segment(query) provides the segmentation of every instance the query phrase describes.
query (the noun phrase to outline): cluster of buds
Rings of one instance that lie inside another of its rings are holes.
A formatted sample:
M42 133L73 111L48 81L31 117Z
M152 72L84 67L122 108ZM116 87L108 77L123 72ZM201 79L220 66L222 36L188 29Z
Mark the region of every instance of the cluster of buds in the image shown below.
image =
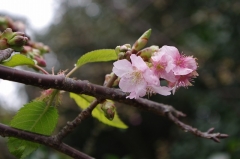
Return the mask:
M15 22L11 19L7 17L0 16L0 50L6 49L11 47L14 51L19 52L36 61L36 63L40 66L45 67L46 66L46 62L43 56L44 54L49 52L50 51L49 47L43 44L44 43L34 42L32 41L25 35L24 30L25 32L25 27L23 23L17 21Z
M28 39L23 32L13 32L11 28L8 28L2 32L0 36L0 48L1 50L5 49L10 48L14 49L16 51L20 51L22 50L24 45L27 43Z
M131 45L129 44L125 44L121 46L117 46L115 49L116 54L118 55L118 59L129 59L131 54L132 54L131 51L132 53Z
M43 56L44 54L49 52L50 51L49 47L41 43L34 42L34 43L30 41L29 40L28 45L24 46L23 47L23 51L22 49L21 53L24 54L32 59L34 59L37 63L40 66L45 67L46 65L46 64L45 60Z
M24 32L25 30L25 25L20 21L14 21L10 18L5 16L0 16L0 31L3 31L7 29L7 28L11 28L13 31L17 31Z
M120 89L124 92L130 93L128 97L130 99L142 97L146 95L151 95L157 93L165 96L171 94L172 91L173 95L178 87L186 87L191 86L192 79L199 75L196 71L197 67L196 59L191 56L187 56L180 54L177 48L173 46L163 46L160 48L157 46L151 46L143 49L147 42L151 34L151 30L148 30L136 41L132 47L128 44L123 45L116 48L116 53L118 54L119 60L114 63L113 72L120 78L119 85ZM161 80L167 81L167 86L161 86Z

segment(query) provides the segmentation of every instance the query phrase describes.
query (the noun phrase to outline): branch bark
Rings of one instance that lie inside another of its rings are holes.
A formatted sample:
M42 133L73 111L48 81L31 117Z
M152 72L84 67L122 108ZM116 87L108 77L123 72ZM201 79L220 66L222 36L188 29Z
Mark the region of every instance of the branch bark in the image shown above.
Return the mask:
M10 68L4 66L0 66L0 78L3 79L16 82L34 86L39 87L45 89L52 88L66 91L71 92L78 94L84 94L96 97L98 100L105 99L109 99L130 105L138 108L144 110L163 116L168 112L174 112L175 115L180 116L185 116L182 112L176 111L173 107L163 104L154 102L143 98L137 99L126 99L127 94L123 92L119 89L108 88L103 86L96 85L86 81L76 80L69 78L67 78L63 75L48 75L42 74L21 70Z
M14 50L10 48L4 50L0 50L0 62L1 62L9 58L13 52Z
M55 141L53 137L47 136L42 135L30 132L25 131L10 127L0 123L0 135L4 137L14 137L30 141L48 146L53 148L61 152L74 158L81 159L93 159L93 158L71 147L61 142L62 143Z
M32 72L5 67L0 65L0 78L3 79L16 82L39 87L42 88L52 88L66 91L71 92L78 94L84 94L96 97L100 101L104 99L109 99L130 105L146 111L148 111L166 117L172 121L178 126L184 130L189 132L197 136L211 139L217 142L224 138L228 137L228 135L219 133L213 133L213 127L206 132L202 132L195 128L183 123L178 118L186 116L182 112L178 111L171 106L159 103L154 102L143 98L137 99L126 99L127 94L123 92L119 89L108 88L103 86L92 84L86 81L76 80L69 78L67 78L63 75L46 75ZM46 145L54 148L55 149L75 158L75 155L79 155L79 158L90 158L90 157L64 144L60 140L67 135L71 131L70 129L63 133L59 133L59 138L55 138L58 136L49 137L29 132L27 132L9 127L0 124L0 135L5 137L6 136L16 137L27 140L32 141ZM85 119L84 113L82 113L75 119ZM72 121L71 123L75 123L74 127L81 122ZM69 128L69 124L65 126ZM91 109L89 108L89 109L91 113Z

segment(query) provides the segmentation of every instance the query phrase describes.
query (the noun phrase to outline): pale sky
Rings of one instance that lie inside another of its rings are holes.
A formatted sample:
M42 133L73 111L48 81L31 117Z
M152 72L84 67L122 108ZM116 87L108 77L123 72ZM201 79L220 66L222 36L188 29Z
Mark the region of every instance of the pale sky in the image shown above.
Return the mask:
M39 31L46 28L51 22L53 18L53 14L55 9L57 9L58 5L55 0L0 0L0 13L2 14L6 13L14 16L23 17L27 19L29 24L30 24L31 29L36 30L34 31ZM27 96L23 86L25 85L21 84L20 84L9 81L1 80L0 78L0 101L4 108L10 110L17 110L21 107L26 103L28 102ZM19 92L21 93L16 93Z
M53 17L54 10L58 7L58 3L54 0L0 0L0 13L9 13L12 15L21 16L27 18L32 28L37 30L42 29L48 26L51 21L52 21Z

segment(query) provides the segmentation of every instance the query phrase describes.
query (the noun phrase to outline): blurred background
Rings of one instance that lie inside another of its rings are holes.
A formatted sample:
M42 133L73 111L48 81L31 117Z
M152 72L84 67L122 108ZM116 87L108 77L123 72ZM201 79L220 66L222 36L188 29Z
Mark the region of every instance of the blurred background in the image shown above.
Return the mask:
M96 49L109 48L113 49L117 46L128 43L133 44L138 37L145 31L151 28L153 33L147 45L172 45L177 47L182 54L192 55L198 59L199 67L198 71L199 77L195 79L194 86L187 89L181 88L173 95L166 97L157 95L150 98L155 101L171 105L188 115L181 120L205 132L213 126L217 132L229 134L231 136L218 143L205 139L196 137L181 130L167 119L148 112L141 111L123 104L118 104L117 108L120 118L130 127L125 130L107 126L92 118L86 120L71 134L65 139L66 143L98 159L236 159L240 158L240 51L240 0L184 0L180 1L168 0L66 0L51 0L52 14L45 15L44 12L48 13L47 7L35 5L42 10L35 10L26 2L25 7L38 13L35 19L39 22L50 19L46 24L38 28L31 24L32 21L20 14L8 12L0 9L0 15L8 15L15 19L24 21L27 26L27 33L31 35L35 41L39 41L50 46L52 51L45 56L48 65L46 69L50 72L53 66L56 73L61 70L72 69L78 58L85 53ZM16 107L10 109L11 104L4 100L6 93L0 86L1 98L0 119L2 123L8 124L12 117L23 103L32 100L40 95L40 89L29 86L17 85L18 94L15 101L19 101ZM99 84L103 83L105 74L111 72L112 63L96 63L85 65L72 75L73 77ZM73 119L82 110L70 99L66 92L59 110L60 117L56 132L68 121ZM54 159L68 159L69 157L43 146L28 158L41 159L47 158ZM7 153L5 138L0 138L0 144L1 150L0 159L9 158L15 158ZM42 2L44 5L45 1L37 1L33 3ZM12 4L17 11L17 5ZM14 96L10 92L7 96ZM4 81L0 80L0 84Z

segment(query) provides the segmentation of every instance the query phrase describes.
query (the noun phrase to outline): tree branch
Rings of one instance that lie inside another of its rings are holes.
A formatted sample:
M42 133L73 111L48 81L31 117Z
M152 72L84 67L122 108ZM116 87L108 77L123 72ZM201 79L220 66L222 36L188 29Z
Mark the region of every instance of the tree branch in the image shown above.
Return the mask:
M74 158L81 159L93 159L93 158L71 147L61 142L61 143L55 141L53 137L49 136L46 136L30 132L25 131L10 127L0 123L0 135L4 137L14 137L30 141L48 146L53 148L61 152Z
M2 66L0 66L0 78L21 83L35 86L43 88L51 88L63 90L79 94L84 94L96 97L99 100L105 99L109 99L130 105L146 111L148 111L162 116L166 116L168 118L181 128L194 134L200 137L213 139L213 140L218 142L219 139L225 138L229 135L217 133L218 134L212 134L213 130L211 128L208 132L204 133L194 128L179 121L178 117L183 117L186 115L181 112L176 110L172 107L168 105L163 104L154 102L146 99L141 98L137 99L126 99L127 94L118 89L109 88L89 83L89 82L71 79L67 78L63 75L47 75L30 72L28 71L18 70Z
M96 106L100 103L102 102L102 101L95 99L92 103L77 116L73 121L69 122L67 122L67 124L61 129L63 130L60 130L58 134L55 136L56 140L60 141L71 132L85 119L90 116L91 116L91 113ZM111 78L106 84L105 87L111 87L116 79L117 79L117 76L114 74Z
M51 88L62 90L79 94L84 94L96 97L98 100L105 99L109 99L130 105L138 108L144 110L161 115L161 116L165 116L165 113L169 112L173 112L176 116L185 116L184 114L176 110L172 107L164 104L158 103L145 99L141 98L137 99L130 99L126 98L127 94L123 92L119 89L110 88L102 86L96 85L86 81L76 80L69 78L67 78L63 75L47 75L21 70L6 67L0 65L0 78L7 80L25 84L35 86L46 89Z
M99 103L97 100L94 100L89 107L88 107L82 111L81 112L73 121L69 122L67 122L67 124L61 129L63 130L60 130L56 136L54 136L56 140L60 142L60 141L76 128L83 120L90 116L92 111Z
M175 116L174 117L170 111L168 114L169 119L172 121L178 126L186 132L189 132L199 137L211 139L216 142L220 142L220 139L223 139L228 137L228 135L226 134L217 133L213 133L214 129L215 128L211 128L206 132L202 132L197 129L185 124L177 119Z
M1 62L9 58L13 52L14 50L10 48L4 50L0 50L0 62Z

